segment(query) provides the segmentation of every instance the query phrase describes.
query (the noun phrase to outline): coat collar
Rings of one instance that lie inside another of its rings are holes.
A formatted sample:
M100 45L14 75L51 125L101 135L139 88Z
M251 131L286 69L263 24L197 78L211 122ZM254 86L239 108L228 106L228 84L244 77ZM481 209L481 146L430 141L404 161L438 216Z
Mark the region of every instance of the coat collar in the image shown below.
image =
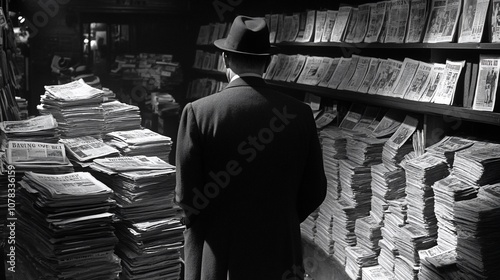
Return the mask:
M266 84L263 78L250 76L243 76L245 77L240 77L234 80L227 85L226 88L227 89L235 87L249 86L253 87L266 86Z

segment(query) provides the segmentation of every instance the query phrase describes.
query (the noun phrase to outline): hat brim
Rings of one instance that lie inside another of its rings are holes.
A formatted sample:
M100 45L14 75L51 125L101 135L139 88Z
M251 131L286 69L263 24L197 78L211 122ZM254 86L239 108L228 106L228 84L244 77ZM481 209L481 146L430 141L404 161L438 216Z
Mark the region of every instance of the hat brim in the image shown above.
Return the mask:
M218 48L224 51L236 53L249 55L264 56L272 55L275 51L276 53L277 48L271 45L267 52L259 53L249 52L245 52L232 49L228 48L225 47L225 43L226 39L225 38L223 39L219 39L214 41L214 45Z

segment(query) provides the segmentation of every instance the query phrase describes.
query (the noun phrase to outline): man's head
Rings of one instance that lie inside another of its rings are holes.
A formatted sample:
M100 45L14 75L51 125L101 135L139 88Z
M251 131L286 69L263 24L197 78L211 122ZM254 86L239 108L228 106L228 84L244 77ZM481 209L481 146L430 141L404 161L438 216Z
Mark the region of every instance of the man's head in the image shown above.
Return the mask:
M263 18L256 18L244 16L237 16L234 21L228 34L227 38L217 40L214 42L215 46L222 50L226 68L228 68L236 74L245 72L262 73L268 65L271 53L271 46L269 40L269 31L266 22Z

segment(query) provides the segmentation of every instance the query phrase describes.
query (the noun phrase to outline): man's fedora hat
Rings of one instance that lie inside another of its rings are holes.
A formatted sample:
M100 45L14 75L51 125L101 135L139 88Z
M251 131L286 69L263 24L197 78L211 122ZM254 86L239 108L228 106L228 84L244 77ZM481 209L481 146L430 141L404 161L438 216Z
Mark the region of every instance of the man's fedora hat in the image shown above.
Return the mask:
M270 55L272 49L269 40L269 31L266 22L264 18L257 18L245 16L237 16L234 21L226 39L219 39L214 42L215 46L224 51L252 55Z

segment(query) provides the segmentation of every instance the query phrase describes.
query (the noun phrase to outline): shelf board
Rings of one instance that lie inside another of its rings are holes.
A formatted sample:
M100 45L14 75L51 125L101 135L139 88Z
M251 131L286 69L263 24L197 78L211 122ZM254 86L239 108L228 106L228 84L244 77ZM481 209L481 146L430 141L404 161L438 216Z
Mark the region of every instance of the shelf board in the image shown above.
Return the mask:
M398 109L423 114L442 116L448 118L454 118L463 120L500 126L500 113L477 111L470 109L461 107L424 102L413 101L399 98L377 95L341 90L336 90L322 87L305 85L301 84L275 81L265 81L270 85L282 88L287 88L300 91L313 93L325 97L377 106Z
M401 49L463 49L465 50L470 49L474 50L478 49L491 50L500 50L500 43L365 43L325 42L320 43L308 42L304 43L294 42L285 42L274 44L277 48L302 47L308 47L306 48L316 47L323 48L328 47L351 48L370 49L368 48L379 49L392 49L396 48Z

